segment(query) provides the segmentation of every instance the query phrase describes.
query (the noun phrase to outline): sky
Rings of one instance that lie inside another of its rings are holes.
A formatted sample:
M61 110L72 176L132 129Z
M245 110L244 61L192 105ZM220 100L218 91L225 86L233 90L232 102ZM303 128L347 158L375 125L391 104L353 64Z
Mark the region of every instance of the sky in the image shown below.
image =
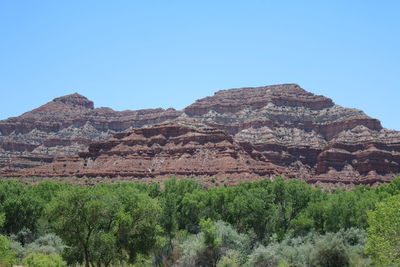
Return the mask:
M181 109L199 99L224 89L285 83L297 83L308 91L330 97L339 105L363 110L367 115L380 119L384 127L400 130L399 108L400 86L400 1L381 0L289 1L215 0L189 1L123 0L109 1L95 0L42 1L0 0L0 119L19 115L52 100L56 97L77 92L94 101L96 107L106 106L118 110L167 107Z

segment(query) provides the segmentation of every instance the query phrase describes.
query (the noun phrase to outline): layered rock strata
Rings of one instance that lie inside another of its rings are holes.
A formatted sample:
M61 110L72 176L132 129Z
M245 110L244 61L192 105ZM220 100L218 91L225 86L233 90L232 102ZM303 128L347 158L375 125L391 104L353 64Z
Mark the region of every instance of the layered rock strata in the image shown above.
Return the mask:
M93 102L78 94L74 94L56 98L52 101L38 108L23 114L21 116L0 121L0 167L3 173L14 172L21 168L33 167L45 164L58 157L72 156L86 148L92 142L106 139L111 137L113 133L150 124L159 123L177 118L182 113L173 109L151 109L132 111L115 111L109 108L94 108Z
M212 96L201 99L184 109L185 114L179 118L185 117L191 120L224 130L231 134L237 142L248 142L267 159L277 165L284 167L290 172L290 176L307 180L311 182L322 181L352 183L362 183L381 182L391 179L400 173L400 133L383 128L378 120L367 116L361 110L345 108L335 104L331 99L310 93L295 84L278 85L254 88L243 88L219 91Z
M234 177L238 179L249 176L269 177L277 175L284 171L264 158L258 158L258 154L254 149L245 151L242 146L236 143L231 136L221 130L202 126L192 127L186 126L176 123L167 123L118 133L108 140L90 144L87 150L73 157L59 158L51 164L23 171L23 176L37 176L48 177L55 176L64 177L68 176L83 177L124 177L147 178L178 176L188 177L192 176L211 177Z
M400 133L383 128L378 120L370 117L359 110L341 107L328 98L309 93L294 83L262 87L222 90L209 97L198 100L181 111L159 109L117 112L106 108L94 109L92 102L77 94L59 98L31 112L0 122L0 166L28 167L52 161L56 157L64 156L53 163L54 173L48 167L29 170L29 175L62 175L64 161L72 165L66 169L65 175L90 176L162 177L174 174L178 175L235 176L266 176L278 173L288 177L302 179L312 183L316 182L370 184L385 182L400 174ZM210 163L195 152L179 153L180 148L183 152L192 141L197 151L212 151L216 158ZM164 131L185 131L180 135L186 141L184 145L175 143L176 137ZM221 152L223 146L240 154L228 156ZM243 158L250 164L234 165L232 159ZM136 138L142 138L142 150L147 152L141 155ZM159 168L152 168L154 163L163 161L167 163ZM115 169L111 162L118 162L122 168ZM89 169L93 157L96 164L94 169ZM158 124L166 121L174 122L168 126ZM82 158L87 158L86 166L82 167ZM71 156L85 149L89 149L76 156ZM208 141L200 142L197 135ZM77 161L75 171L71 162ZM224 141L213 142L222 136ZM210 150L210 144L218 147ZM153 142L157 149L152 147Z

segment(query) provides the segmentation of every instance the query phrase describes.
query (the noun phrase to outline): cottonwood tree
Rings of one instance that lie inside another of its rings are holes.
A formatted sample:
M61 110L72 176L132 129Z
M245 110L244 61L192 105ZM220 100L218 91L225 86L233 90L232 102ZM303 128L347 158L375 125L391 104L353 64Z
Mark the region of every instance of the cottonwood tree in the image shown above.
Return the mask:
M156 245L156 237L159 231L158 221L159 207L157 203L147 195L140 192L133 188L118 187L112 190L100 186L95 188L79 187L63 192L51 202L47 210L50 223L53 229L64 241L70 248L70 252L75 254L81 252L86 267L93 266L108 266L113 263L133 262L138 253L147 254Z
M400 195L396 195L385 200L377 204L377 208L368 214L369 229L367 229L368 233L368 242L366 250L368 255L373 259L373 263L377 266L399 266L400 264Z

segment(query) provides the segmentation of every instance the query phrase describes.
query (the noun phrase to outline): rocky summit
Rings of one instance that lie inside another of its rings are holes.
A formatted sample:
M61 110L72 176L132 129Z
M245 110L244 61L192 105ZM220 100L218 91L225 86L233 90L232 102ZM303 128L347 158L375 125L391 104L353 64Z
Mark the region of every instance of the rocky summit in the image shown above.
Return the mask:
M214 95L198 100L181 111L170 109L150 109L134 111L115 111L109 108L94 108L93 102L78 94L61 97L18 117L0 121L0 166L2 176L121 177L135 179L152 179L172 176L193 177L214 177L218 179L229 179L230 183L281 175L290 178L303 179L310 183L321 182L355 184L374 184L388 181L400 174L400 132L384 129L379 120L369 117L359 110L341 107L328 98L310 93L294 83L261 87L233 89L218 91Z
M109 108L94 108L94 104L85 97L78 94L74 94L56 98L52 101L38 108L23 114L21 116L0 121L0 167L4 173L11 173L23 168L38 166L51 162L57 157L74 155L88 147L91 142L110 138L114 133L123 131L131 128L135 128L153 124L177 118L182 112L171 109L151 109L132 111L115 111Z

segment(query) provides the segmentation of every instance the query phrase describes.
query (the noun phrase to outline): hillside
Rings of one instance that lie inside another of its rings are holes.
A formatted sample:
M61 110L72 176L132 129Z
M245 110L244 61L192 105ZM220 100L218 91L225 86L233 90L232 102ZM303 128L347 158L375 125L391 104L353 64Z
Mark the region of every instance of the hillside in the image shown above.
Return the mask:
M363 184L381 183L392 179L400 173L400 132L384 129L379 120L369 117L360 110L341 107L328 98L310 93L294 83L253 88L243 88L218 91L212 96L198 100L181 111L158 109L118 112L108 108L94 108L93 102L77 94L57 98L43 106L15 118L11 118L0 122L1 167L5 176L51 176L161 178L173 175L226 178L231 178L230 183L236 183L242 180L281 175L292 178L303 179L311 183L316 182Z

